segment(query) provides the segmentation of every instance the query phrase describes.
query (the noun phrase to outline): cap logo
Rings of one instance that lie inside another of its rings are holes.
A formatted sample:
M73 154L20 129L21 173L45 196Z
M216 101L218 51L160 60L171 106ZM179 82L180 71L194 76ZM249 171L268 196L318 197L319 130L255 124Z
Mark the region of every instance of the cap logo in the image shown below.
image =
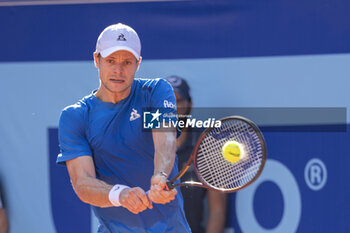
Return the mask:
M126 41L125 36L124 38L124 34L120 34L117 39L119 41Z

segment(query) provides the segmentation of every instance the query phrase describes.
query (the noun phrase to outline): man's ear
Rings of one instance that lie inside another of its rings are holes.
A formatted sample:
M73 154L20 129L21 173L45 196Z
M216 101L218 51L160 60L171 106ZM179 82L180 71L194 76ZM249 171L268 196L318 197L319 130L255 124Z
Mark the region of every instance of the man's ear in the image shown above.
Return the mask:
M96 68L99 68L99 64L100 60L99 62L100 57L98 53L94 52L93 54L94 60L94 64Z
M138 71L140 66L141 60L142 62L142 57L140 56L139 60L137 62L137 67L136 71Z

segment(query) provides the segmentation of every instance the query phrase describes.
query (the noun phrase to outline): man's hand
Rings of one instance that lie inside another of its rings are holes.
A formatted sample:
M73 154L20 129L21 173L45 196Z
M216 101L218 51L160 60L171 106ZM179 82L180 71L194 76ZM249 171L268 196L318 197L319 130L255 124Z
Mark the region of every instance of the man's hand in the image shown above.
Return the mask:
M168 190L168 188L166 184L167 180L168 179L164 176L160 174L157 174L152 177L151 182L151 188L148 194L149 197L152 202L161 204L165 204L175 199L175 197L177 193L176 189Z
M119 201L121 205L125 208L126 208L131 212L135 214L137 214L147 209L147 208L151 209L153 208L152 203L149 199L146 193L141 188L137 187L133 188L127 188L123 190L120 194Z

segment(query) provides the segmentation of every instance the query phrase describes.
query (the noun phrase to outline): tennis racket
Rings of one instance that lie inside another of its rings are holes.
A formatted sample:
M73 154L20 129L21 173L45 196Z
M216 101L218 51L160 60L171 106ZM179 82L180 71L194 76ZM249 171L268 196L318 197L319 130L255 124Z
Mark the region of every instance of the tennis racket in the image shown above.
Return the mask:
M179 186L194 186L217 190L224 192L234 192L246 187L256 180L263 170L266 159L266 146L264 138L257 125L251 121L243 117L237 116L231 116L221 119L221 128L208 128L203 132L198 140L189 160L177 176L167 182L168 188L172 189ZM228 154L223 152L223 148L227 142L232 142L239 146L240 156L238 161L232 162ZM195 172L200 182L186 181L175 184L175 181L182 177L188 169L193 162Z

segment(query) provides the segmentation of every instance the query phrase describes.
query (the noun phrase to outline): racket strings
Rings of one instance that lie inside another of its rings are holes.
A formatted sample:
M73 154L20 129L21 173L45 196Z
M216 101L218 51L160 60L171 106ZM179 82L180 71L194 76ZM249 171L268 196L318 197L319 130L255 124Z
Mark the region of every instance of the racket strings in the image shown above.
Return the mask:
M213 128L205 137L202 141L199 147L196 162L198 173L208 184L218 189L225 190L232 190L240 188L250 182L256 175L262 163L263 152L262 143L254 128L246 122L237 119L233 120L223 121L221 128ZM234 163L227 161L222 154L222 147L226 141L236 141L242 145L243 153L240 162Z
M217 159L221 157L215 157L216 159L214 162L217 164L213 166L217 169L213 169L209 168L203 175L208 177L208 182L217 187L224 188L232 188L235 186L244 185L244 183L249 182L244 180L244 178L248 179L248 180L252 178L246 176L253 175L254 175L253 172L249 171L249 167L246 167L244 163L241 167L231 169L229 164L225 161L221 161L223 160ZM208 168L210 164L207 160L204 168L206 167ZM199 165L201 170L203 170L203 165L201 165L203 164ZM251 169L254 170L254 166L252 166ZM246 173L242 173L245 169ZM220 153L220 151L219 151L215 153Z

